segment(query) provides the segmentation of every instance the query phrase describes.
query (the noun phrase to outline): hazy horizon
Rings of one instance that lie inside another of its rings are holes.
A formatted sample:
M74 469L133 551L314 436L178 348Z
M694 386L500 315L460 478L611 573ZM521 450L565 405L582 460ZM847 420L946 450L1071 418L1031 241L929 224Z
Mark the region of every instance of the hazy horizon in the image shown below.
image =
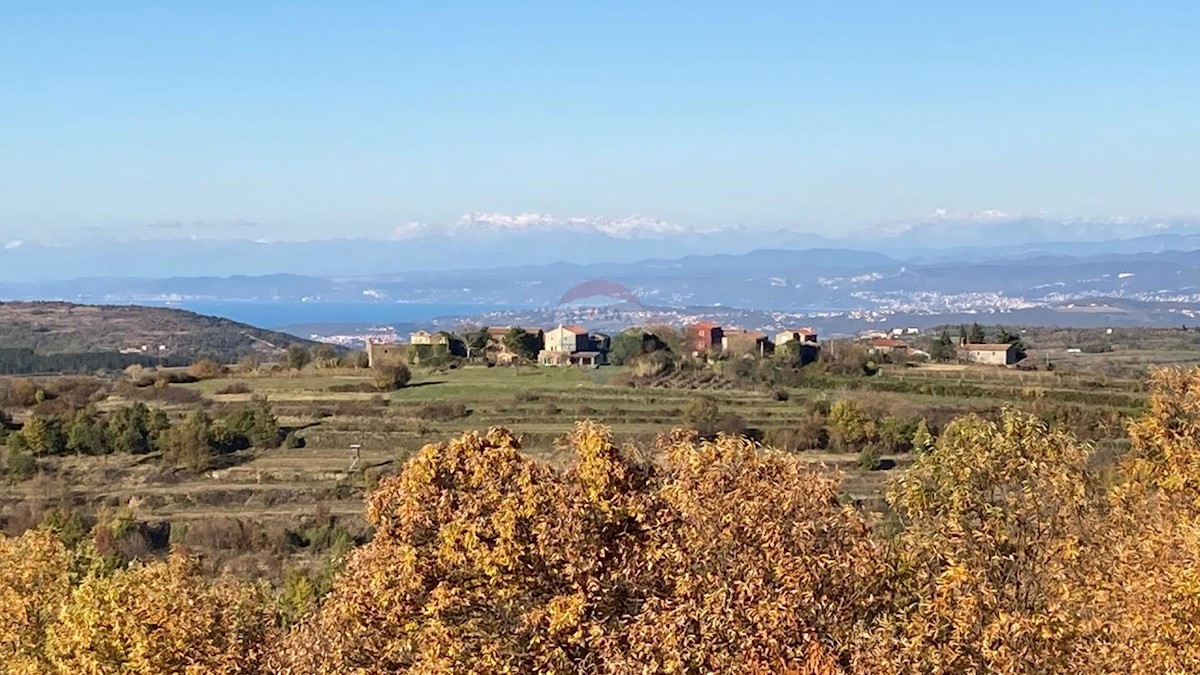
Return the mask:
M936 213L1042 215L1059 220L1167 219L1200 215L1194 186L1200 179L1200 119L1192 65L1200 61L1200 6L1179 1L1140 6L1078 2L992 6L947 2L911 7L878 2L850 7L780 3L748 8L699 3L573 5L486 3L439 5L214 2L194 5L17 2L5 6L6 118L0 129L0 243L191 237L278 240L346 238L390 239L423 227L454 227L467 214L500 215L512 221L553 213L543 227L602 221L603 227L708 230L736 225L757 230L784 229L835 236L882 224L921 221Z

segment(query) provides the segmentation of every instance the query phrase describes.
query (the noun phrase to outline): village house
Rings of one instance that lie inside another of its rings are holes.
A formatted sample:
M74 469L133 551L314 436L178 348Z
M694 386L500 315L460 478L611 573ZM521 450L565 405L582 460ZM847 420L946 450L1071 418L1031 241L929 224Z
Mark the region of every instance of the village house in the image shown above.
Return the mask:
M734 354L764 356L773 352L775 346L766 333L741 329L725 329L723 332L721 345L723 353Z
M564 352L569 353L589 350L589 332L581 327L572 325L566 326L560 324L557 328L549 330L544 333L544 351L553 352Z
M1016 364L1019 360L1016 345L1002 343L994 344L969 343L964 340L960 344L958 355L960 360L987 365L1006 366Z
M724 332L721 326L711 322L700 322L687 328L687 342L692 348L694 355L707 355L721 350Z
M512 330L512 326L506 326L502 327L489 327L485 329L488 335L489 345L490 346L504 347L504 337Z
M895 353L903 355L906 355L910 348L908 344L902 341L891 338L876 338L871 341L871 350L877 353L888 355Z
M595 341L595 336L604 341L609 337L600 333L592 334L582 327L572 325L566 326L560 324L557 328L545 331L543 335L543 347L538 357L539 364L546 366L595 366L604 364L604 353L601 349L602 343Z
M785 344L794 340L806 343L817 344L818 340L818 335L816 331L810 328L794 328L777 333L775 339L775 343L777 347L781 347Z
M449 337L445 332L431 333L423 330L419 330L410 334L410 343L414 345L449 345Z

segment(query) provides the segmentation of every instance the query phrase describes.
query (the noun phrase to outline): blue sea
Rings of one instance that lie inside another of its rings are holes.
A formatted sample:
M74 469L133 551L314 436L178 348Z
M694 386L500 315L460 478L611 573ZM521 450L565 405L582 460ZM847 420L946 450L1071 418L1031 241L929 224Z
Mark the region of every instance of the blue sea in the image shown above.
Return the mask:
M268 302L234 301L184 301L167 303L138 303L182 309L203 314L223 317L263 328L278 328L300 324L331 323L390 325L419 322L438 317L475 315L487 312L522 308L513 306L459 304L407 303Z

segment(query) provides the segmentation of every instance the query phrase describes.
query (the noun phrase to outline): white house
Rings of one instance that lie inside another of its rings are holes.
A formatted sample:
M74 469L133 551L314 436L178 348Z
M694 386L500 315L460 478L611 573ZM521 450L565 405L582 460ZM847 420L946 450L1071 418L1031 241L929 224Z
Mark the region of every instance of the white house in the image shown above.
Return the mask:
M557 352L574 353L588 350L590 341L588 332L581 327L572 325L568 326L559 325L558 327L545 332L544 337L544 351L551 352Z

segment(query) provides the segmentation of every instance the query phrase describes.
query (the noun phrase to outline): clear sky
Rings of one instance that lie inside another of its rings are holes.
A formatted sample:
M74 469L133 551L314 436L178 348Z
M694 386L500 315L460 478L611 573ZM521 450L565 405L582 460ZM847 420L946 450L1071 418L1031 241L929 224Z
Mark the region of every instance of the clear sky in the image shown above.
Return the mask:
M69 2L9 0L0 4L0 239L34 239L97 232L121 236L167 236L203 225L209 235L275 238L385 237L406 221L451 222L467 211L621 217L636 214L707 227L733 223L831 232L920 216L939 208L1095 217L1200 214L1200 2L626 2L271 2L250 0L189 2Z

